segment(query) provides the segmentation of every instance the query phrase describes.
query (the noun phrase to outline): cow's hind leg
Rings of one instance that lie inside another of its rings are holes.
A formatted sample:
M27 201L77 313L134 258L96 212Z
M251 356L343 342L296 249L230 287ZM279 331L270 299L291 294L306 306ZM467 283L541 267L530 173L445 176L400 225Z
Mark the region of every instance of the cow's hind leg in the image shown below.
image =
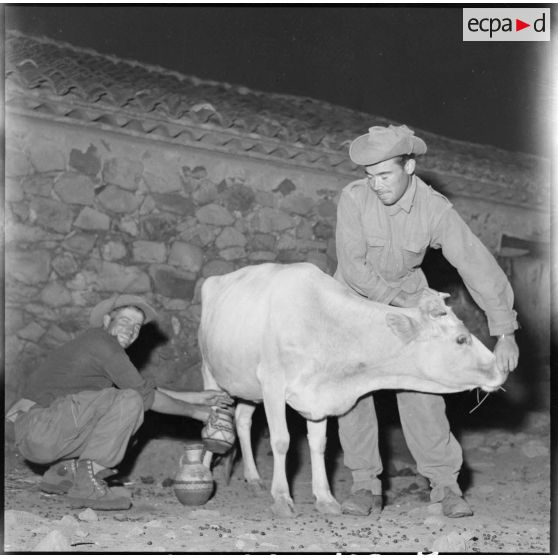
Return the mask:
M264 405L268 424L270 431L270 441L273 453L274 463L271 491L274 502L271 509L274 514L280 517L292 517L296 515L293 501L290 495L286 474L286 455L289 447L290 439L286 419L286 408L284 392L284 387L278 383L264 386L263 393Z
M339 504L331 494L326 474L324 457L326 442L326 436L327 418L317 422L308 420L307 425L308 432L307 436L311 455L312 479L312 487L313 493L316 499L316 508L320 513L341 515L341 508Z
M255 410L255 404L243 401L239 401L235 410L235 420L237 432L242 454L245 480L251 493L257 495L267 490L258 472L255 462L253 454L251 439L252 416Z

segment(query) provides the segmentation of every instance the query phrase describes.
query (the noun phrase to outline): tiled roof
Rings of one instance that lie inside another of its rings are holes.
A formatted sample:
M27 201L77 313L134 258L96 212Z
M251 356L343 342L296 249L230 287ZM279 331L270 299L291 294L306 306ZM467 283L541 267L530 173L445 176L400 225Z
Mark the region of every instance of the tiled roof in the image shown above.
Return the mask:
M121 131L184 144L200 146L257 157L275 158L344 174L352 174L358 169L348 158L348 142L372 125L388 125L390 120L309 98L259 92L240 86L200 79L163 68L110 56L46 38L32 37L8 30L5 43L6 111L33 114L91 124L96 123L117 128ZM421 162L420 168L484 183L482 188L465 194L532 206L546 203L549 170L547 162L536 157L513 153L490 147L452 140L420 130L415 132L427 141L429 152Z

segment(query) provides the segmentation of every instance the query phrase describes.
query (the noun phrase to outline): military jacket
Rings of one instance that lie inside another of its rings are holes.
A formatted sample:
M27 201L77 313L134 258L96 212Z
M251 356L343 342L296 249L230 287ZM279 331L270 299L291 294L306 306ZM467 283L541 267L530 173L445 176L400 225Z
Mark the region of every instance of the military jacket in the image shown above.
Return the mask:
M491 335L513 332L517 327L516 313L513 309L514 295L507 277L492 255L455 210L447 198L434 190L414 174L409 187L400 200L392 206L384 206L364 179L354 181L343 189L338 204L336 238L338 265L335 277L358 293L373 300L389 304L401 291L412 295L427 286L426 278L420 266L429 247L441 250L446 260L456 268L473 299L486 314Z

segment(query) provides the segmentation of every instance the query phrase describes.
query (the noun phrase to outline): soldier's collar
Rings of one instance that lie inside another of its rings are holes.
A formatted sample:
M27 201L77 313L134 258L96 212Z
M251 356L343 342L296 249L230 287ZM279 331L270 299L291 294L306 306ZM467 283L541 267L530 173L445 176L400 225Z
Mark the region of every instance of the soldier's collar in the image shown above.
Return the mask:
M388 213L393 216L401 210L406 211L404 212L409 213L412 207L414 200L417 188L416 175L412 175L411 180L409 186L404 194L397 203L393 205L388 207Z

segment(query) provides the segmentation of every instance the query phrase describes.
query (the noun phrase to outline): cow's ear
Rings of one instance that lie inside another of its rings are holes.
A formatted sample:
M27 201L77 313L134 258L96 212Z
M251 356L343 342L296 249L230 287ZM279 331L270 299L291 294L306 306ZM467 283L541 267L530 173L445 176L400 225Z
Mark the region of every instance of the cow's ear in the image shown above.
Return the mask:
M419 329L419 323L412 318L403 314L393 313L388 313L386 316L386 323L397 336L405 343L407 343L414 339L418 335Z

